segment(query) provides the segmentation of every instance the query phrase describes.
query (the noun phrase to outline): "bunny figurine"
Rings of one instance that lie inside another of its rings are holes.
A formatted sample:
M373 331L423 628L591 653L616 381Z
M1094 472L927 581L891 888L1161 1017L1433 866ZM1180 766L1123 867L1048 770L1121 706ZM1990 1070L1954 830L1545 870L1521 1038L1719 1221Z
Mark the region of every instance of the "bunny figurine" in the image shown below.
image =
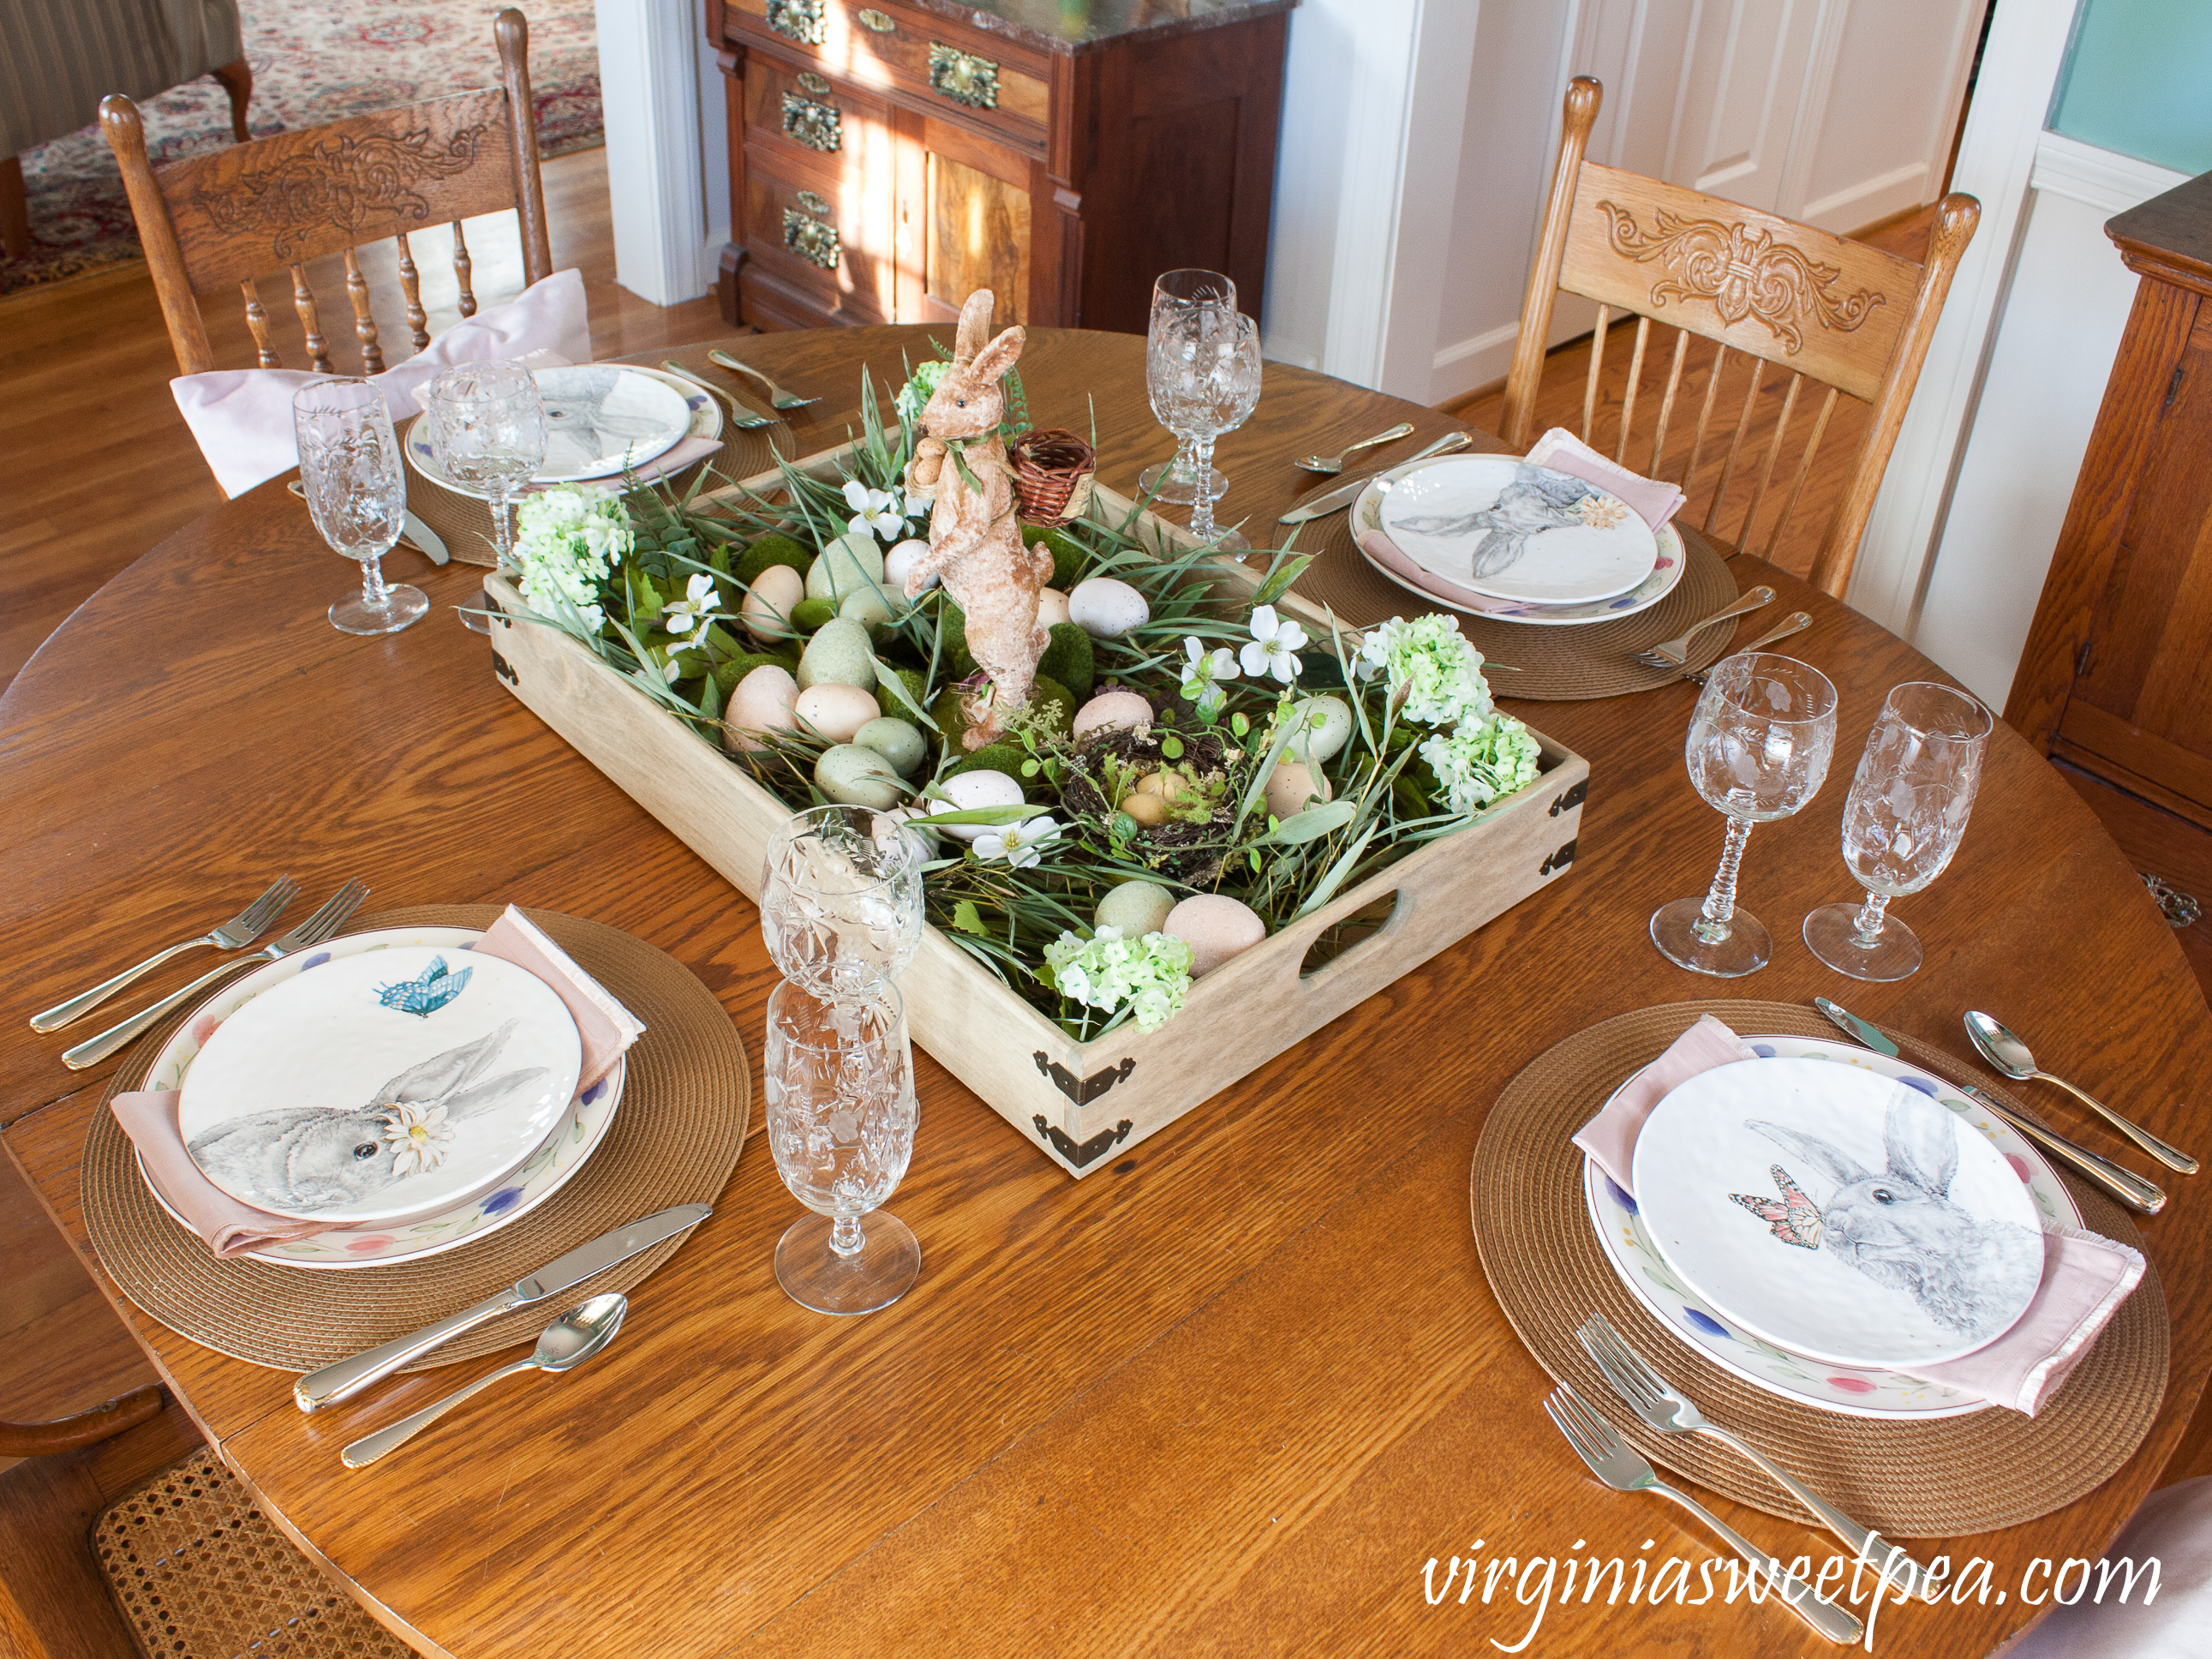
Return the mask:
M1054 574L1054 560L1045 547L1024 548L1011 467L999 428L1005 406L1000 378L1012 367L1026 339L1018 325L987 341L995 303L992 291L980 289L968 297L957 326L954 359L921 415L924 433L908 466L908 491L933 499L928 552L910 566L903 592L914 599L937 577L964 614L968 648L994 688L990 710L965 734L966 747L976 750L1004 730L999 714L1025 703L1049 632L1038 623L1039 592Z
M1911 1295L1935 1322L1970 1338L1993 1338L2022 1310L2039 1279L2045 1251L2039 1234L2014 1223L1978 1219L1948 1196L1959 1162L1957 1121L1948 1110L1917 1091L1899 1085L1885 1118L1886 1172L1875 1175L1826 1140L1761 1120L1746 1125L1784 1147L1837 1186L1826 1205L1816 1209L1777 1166L1785 1203L1744 1194L1729 1194L1735 1202L1761 1216L1786 1243L1826 1249L1875 1281Z

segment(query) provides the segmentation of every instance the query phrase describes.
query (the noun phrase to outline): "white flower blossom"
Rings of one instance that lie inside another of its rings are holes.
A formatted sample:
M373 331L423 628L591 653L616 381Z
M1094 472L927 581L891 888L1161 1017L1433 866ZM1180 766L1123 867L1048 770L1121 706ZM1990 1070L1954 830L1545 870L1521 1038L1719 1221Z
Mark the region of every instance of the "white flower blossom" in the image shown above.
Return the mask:
M1217 647L1209 653L1196 636L1185 636L1184 646L1187 660L1179 672L1184 696L1196 703L1200 713L1209 717L1218 713L1226 700L1217 683L1237 678L1239 671L1236 657L1227 647Z
M890 491L872 489L858 479L848 480L843 488L844 498L855 514L848 522L848 531L854 533L872 532L882 538L896 541L903 535L906 516L900 496Z
M1243 671L1255 678L1267 674L1286 684L1294 682L1301 668L1299 659L1292 653L1308 644L1308 637L1301 625L1293 619L1279 619L1273 605L1261 605L1253 611L1250 624L1252 641L1243 647L1240 654Z
M400 1102L384 1109L383 1139L393 1156L393 1174L401 1176L433 1171L443 1164L454 1130L447 1121L447 1108L441 1103L422 1105Z
M1023 868L1036 865L1041 859L1042 848L1059 836L1061 828L1053 817L1043 816L986 831L976 838L973 847L979 860L988 862L1003 859L1014 867Z
M608 574L635 544L628 514L615 490L595 483L563 485L526 496L516 508L516 530L513 550L520 592L534 612L564 621L564 606L578 614L586 627L596 633L605 619L599 598Z

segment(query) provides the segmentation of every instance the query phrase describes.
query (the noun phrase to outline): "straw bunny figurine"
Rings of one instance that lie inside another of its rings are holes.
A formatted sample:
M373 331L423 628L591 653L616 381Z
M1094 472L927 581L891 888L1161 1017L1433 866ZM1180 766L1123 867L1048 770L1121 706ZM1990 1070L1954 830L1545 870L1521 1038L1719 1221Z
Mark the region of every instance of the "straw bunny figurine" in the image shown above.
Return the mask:
M964 736L968 749L978 749L1002 732L1001 713L1025 704L1049 634L1038 622L1039 592L1054 574L1054 560L1044 546L1023 547L1012 471L999 428L1005 407L1000 378L1012 367L1026 339L1018 325L988 340L995 298L989 289L978 289L968 297L958 323L953 361L921 415L924 433L908 466L907 489L933 500L928 554L915 562L904 582L905 596L914 599L937 576L964 614L967 647L995 688L991 708Z

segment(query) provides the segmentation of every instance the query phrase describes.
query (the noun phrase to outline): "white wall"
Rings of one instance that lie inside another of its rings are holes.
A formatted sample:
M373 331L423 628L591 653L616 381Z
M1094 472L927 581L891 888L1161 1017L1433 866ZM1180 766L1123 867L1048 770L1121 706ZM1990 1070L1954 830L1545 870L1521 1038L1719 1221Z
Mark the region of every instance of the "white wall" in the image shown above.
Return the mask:
M713 264L707 256L705 159L702 144L700 53L703 23L697 0L596 0L595 9L612 234L618 283L633 293L663 307L699 296L712 286Z

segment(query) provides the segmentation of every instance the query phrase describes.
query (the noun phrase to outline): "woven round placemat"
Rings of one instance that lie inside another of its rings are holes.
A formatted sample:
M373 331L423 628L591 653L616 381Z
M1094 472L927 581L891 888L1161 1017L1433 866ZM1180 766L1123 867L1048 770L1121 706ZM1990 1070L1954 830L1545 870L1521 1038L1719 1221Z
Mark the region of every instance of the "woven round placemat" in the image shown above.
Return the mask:
M550 911L530 911L531 917L645 1024L647 1031L629 1051L624 1095L604 1142L579 1173L535 1211L475 1243L417 1261L343 1270L313 1270L212 1255L204 1242L168 1217L143 1183L129 1140L108 1109L95 1111L84 1148L81 1191L88 1229L104 1269L137 1307L182 1336L244 1361L296 1371L316 1368L427 1325L512 1285L561 1254L635 1218L681 1203L718 1201L744 1146L752 1088L744 1043L713 993L666 953L612 927ZM587 1296L634 1287L672 1257L688 1233L654 1246L550 1302L501 1317L439 1349L415 1369L428 1369L534 1340L547 1324ZM353 933L406 925L488 928L501 912L496 906L433 906L395 909L362 919ZM114 1075L105 1098L138 1086L163 1042L194 1011L189 1010L143 1037Z
M1605 1260L1583 1199L1583 1155L1569 1139L1624 1080L1659 1054L1701 1014L1711 1012L1739 1032L1834 1037L1834 1030L1807 1009L1786 1004L1713 1000L1653 1007L1607 1020L1548 1049L1511 1081L1490 1112L1472 1165L1471 1200L1475 1239L1494 1294L1522 1341L1553 1377L1570 1382L1653 1462L1727 1497L1808 1524L1814 1519L1749 1464L1705 1437L1655 1435L1622 1407L1573 1335L1589 1313L1599 1313L1711 1418L1749 1437L1860 1522L1894 1536L1950 1536L2010 1527L2062 1508L2098 1486L2125 1463L2154 1419L2166 1387L2169 1346L2167 1306L2154 1266L2067 1381L2033 1419L2002 1407L1923 1422L1852 1418L1784 1400L1732 1375L1682 1342L1644 1309ZM2141 1249L2142 1239L2124 1212L2091 1188L2068 1179L2087 1229ZM2017 1109L2014 1098L1927 1045L1889 1032L1907 1059L1955 1082L1968 1081Z
M1330 515L1300 534L1297 549L1315 557L1294 586L1299 598L1328 609L1349 626L1364 627L1395 617L1435 612L1456 617L1462 633L1487 658L1521 672L1497 673L1492 689L1500 697L1539 701L1592 700L1653 690L1708 666L1731 649L1740 622L1714 627L1698 635L1682 670L1654 670L1635 661L1628 653L1678 636L1699 618L1728 607L1739 595L1727 562L1707 539L1688 526L1679 526L1686 551L1686 569L1674 590L1651 609L1620 619L1574 627L1540 627L1489 619L1431 603L1383 578L1355 545L1346 513ZM1773 618L1757 611L1746 620L1762 625Z
M495 564L489 508L485 501L448 489L428 479L408 465L408 505L444 540L453 560L484 567ZM659 482L678 493L690 487L703 467L713 466L726 479L738 482L771 469L775 463L775 439L786 454L796 453L788 427L780 424L742 431L726 420L722 449ZM619 488L620 477L596 481ZM403 442L410 422L403 422L400 430Z

